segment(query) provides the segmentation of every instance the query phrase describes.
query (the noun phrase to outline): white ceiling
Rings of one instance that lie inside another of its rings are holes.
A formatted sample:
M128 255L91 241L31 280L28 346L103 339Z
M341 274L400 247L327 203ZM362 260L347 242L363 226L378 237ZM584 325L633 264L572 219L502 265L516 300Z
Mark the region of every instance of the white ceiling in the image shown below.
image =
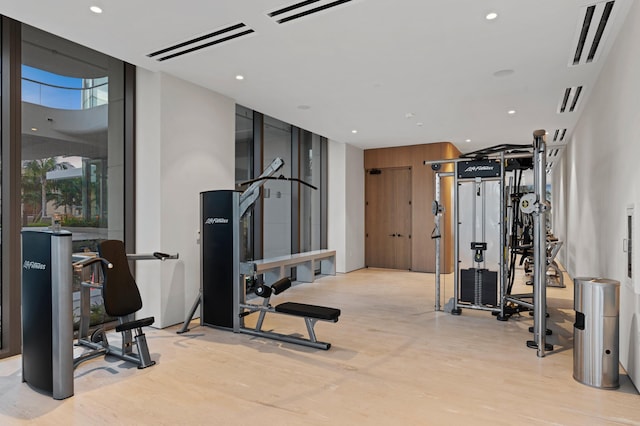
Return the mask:
M586 4L596 4L599 12L605 3L570 0L357 0L279 25L267 13L302 0L190 0L186 1L76 0L2 0L0 13L150 70L165 72L224 94L240 104L335 140L367 148L450 141L464 152L503 143L530 144L533 129L547 129L552 140L556 129L567 129L566 143L594 84L611 45L633 0L616 0L594 62L571 66ZM147 54L238 23L244 23L254 33L160 62ZM584 86L574 112L557 113L566 88ZM88 10L95 3L105 10L99 16ZM494 21L485 20L486 13L494 11L500 15ZM334 1L322 0L314 2L307 9ZM246 76L241 82L235 79L237 73Z

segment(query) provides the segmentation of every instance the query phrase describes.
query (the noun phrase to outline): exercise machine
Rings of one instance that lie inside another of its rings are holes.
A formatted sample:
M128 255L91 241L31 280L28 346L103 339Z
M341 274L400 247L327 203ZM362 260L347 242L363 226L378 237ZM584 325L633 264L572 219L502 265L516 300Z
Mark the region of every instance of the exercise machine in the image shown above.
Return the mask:
M257 275L264 275L265 281L259 288L270 289L274 282L283 278L287 267L299 267L298 279L302 281L312 281L316 262L321 263L321 273L335 274L335 251L321 250L247 262L240 262L240 221L259 198L261 186L269 179L296 181L318 189L296 178L272 177L284 164L282 159L276 158L259 177L246 183L250 186L243 192L224 190L207 191L200 194L201 231L200 235L201 253L201 281L200 292L178 334L189 332L189 325L196 311L200 306L200 325L265 337L322 349L329 349L330 345L316 340L313 329L316 320L337 321L340 314L339 309L303 304L290 304L280 308L270 308L266 299L266 305L247 304L247 281L258 283ZM266 312L284 313L305 318L309 340L260 330ZM261 311L260 328L245 327L245 316Z
M72 232L54 228L49 230L27 229L22 231L22 377L23 381L36 389L51 394L54 399L66 399L74 394L73 370L81 362L101 354L116 353L101 345L97 347L93 346L96 342L88 342L89 301L88 290L81 306L81 322L78 345L91 346L92 351L74 359L73 300L73 269L85 273L98 280L97 266L109 275L120 270L122 262L110 255L111 260L95 255L91 256L84 254L78 257L72 254ZM115 311L108 312L117 317L123 316L119 311L138 310L136 301L128 297L132 288L121 289L118 279L111 279L111 296L105 297L105 306L108 299L115 299ZM131 344L127 345L123 336L124 359L135 362L141 367L153 365L148 356L144 334L140 331L136 337L139 353L147 353L141 357L130 356ZM130 329L139 329L147 324L148 319L136 320L122 318L116 330L129 335L127 342L131 343ZM163 258L178 258L171 256L163 256Z
M500 320L506 320L517 310L513 305L534 310L534 340L526 342L528 346L537 349L538 357L543 357L545 350L553 350L552 346L546 343L546 276L547 266L546 215L550 207L546 199L546 174L544 130L535 130L533 145L501 145L465 155L457 159L423 162L436 172L436 200L433 211L436 217L436 310L440 303L440 271L439 216L442 212L438 207L440 178L450 177L454 178L453 216L454 248L454 296L450 303L450 312L458 316L463 308L490 310ZM534 260L534 291L532 303L510 294L512 282L515 250L508 237L508 225L518 218L512 213L508 215L505 179L505 169L513 170L526 167L527 160L531 162L534 173L534 192L526 197L528 212L533 218L532 228L533 232L530 249ZM439 172L441 164L453 163L456 169L453 174ZM512 256L508 265L506 259L507 252Z
M111 355L134 364L140 369L154 365L155 361L151 360L145 335L142 328L154 324L154 317L135 319L135 313L142 308L142 300L135 280L129 269L129 261L138 260L156 260L179 259L179 254L174 255L158 252L147 254L127 254L123 242L119 240L106 240L99 243L99 253L84 256L73 264L74 269L81 278L80 291L80 316L77 345L90 349L74 359L74 367L82 362L103 355ZM106 315L118 321L114 331L121 333L121 346L110 345L104 325L99 326L90 332L91 290L101 290Z
M181 334L189 331L189 325L196 311L200 307L200 325L234 329L234 308L240 301L234 289L244 283L240 281L240 220L253 206L260 196L260 187L284 165L284 161L277 156L256 180L251 181L248 188L242 192L227 190L208 191L200 193L200 252L201 272L199 293L188 314L181 329L176 333Z

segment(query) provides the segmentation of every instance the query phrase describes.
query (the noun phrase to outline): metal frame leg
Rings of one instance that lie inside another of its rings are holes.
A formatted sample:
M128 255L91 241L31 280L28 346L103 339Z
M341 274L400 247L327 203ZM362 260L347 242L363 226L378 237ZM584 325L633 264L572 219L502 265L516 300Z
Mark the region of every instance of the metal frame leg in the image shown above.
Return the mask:
M199 294L194 303L182 327L178 332L177 330L177 334L182 334L189 331L189 325L193 318L197 309L201 302L201 298L202 296L203 295Z

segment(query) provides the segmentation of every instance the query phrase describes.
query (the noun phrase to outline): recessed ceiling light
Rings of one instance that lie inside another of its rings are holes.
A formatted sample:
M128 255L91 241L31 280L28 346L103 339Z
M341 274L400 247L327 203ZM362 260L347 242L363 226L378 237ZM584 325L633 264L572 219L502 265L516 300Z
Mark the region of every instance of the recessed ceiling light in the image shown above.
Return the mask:
M357 130L353 129L355 130L350 131L354 134L358 133L358 130Z
M90 11L96 14L100 14L104 11L100 7L95 5L90 7Z
M236 75L235 78L237 80L244 80L244 76L242 75Z
M423 125L423 123L421 122L419 122L415 124L419 127L422 127Z
M509 110L508 113L509 115L513 115L517 113L516 112L515 110Z
M485 16L486 20L495 20L498 16L498 14L494 12L490 12Z
M32 127L31 130L35 132L38 130L36 127Z
M405 114L405 118L408 119L414 118L415 116L415 114L411 112L409 112Z
M465 142L470 143L471 141L471 139L466 139Z

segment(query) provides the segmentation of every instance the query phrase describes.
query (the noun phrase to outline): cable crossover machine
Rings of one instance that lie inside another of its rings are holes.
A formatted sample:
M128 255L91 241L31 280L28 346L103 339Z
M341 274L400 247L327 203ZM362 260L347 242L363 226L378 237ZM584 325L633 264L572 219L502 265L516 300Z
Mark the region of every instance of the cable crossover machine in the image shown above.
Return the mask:
M443 179L453 179L453 186L454 294L445 309L455 315L460 315L463 309L491 311L500 321L506 321L515 313L533 310L534 324L531 330L535 338L527 342L527 346L537 349L537 357L544 357L546 351L554 349L546 340L546 335L552 334L546 327L546 292L548 269L554 267L558 276L562 275L553 259L562 243L547 235L546 224L550 204L546 199L546 157L545 130L535 130L532 145L501 145L467 154L455 159L424 161L435 173L435 199L431 209L435 217L435 228L432 236L436 245L435 280L436 310L440 310L441 250L441 229L444 210L441 201L441 185ZM512 294L517 255L533 264L533 294ZM520 190L523 170L534 169L534 191L525 195ZM444 164L452 164L455 171L448 172L440 171ZM524 216L531 220L530 226L523 226ZM506 174L512 172L513 176L506 180Z

